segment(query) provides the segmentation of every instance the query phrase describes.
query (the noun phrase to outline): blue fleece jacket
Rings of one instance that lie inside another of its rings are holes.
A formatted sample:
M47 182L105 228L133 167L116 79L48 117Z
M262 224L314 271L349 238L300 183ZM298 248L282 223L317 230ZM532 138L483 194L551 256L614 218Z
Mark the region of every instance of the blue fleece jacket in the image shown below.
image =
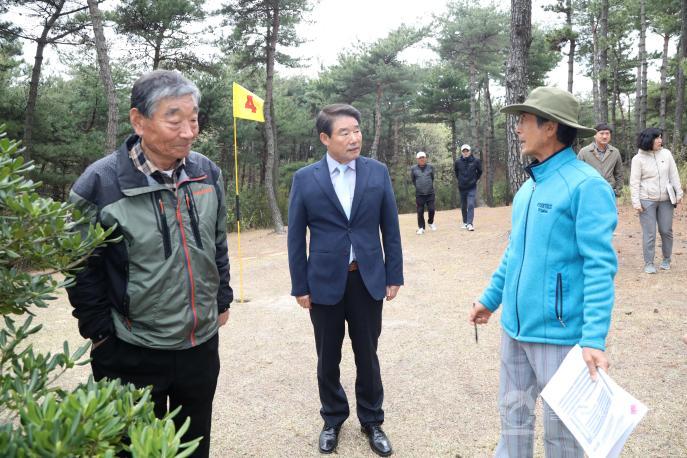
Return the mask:
M525 182L514 198L512 212L512 227L509 243L498 268L480 299L482 304L493 312L503 303L501 323L505 331L516 340L561 345L575 345L605 350L605 341L609 328L614 296L614 277L617 270L617 259L612 244L612 236L617 223L617 213L613 191L607 182L589 165L577 159L572 148L566 148L540 163L533 164L527 168L531 178Z

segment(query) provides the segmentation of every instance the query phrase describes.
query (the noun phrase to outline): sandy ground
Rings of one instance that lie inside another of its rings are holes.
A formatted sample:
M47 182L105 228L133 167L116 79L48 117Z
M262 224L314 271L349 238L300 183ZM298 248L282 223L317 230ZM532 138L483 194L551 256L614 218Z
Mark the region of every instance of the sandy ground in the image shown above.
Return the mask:
M438 231L416 236L415 215L407 214L400 217L404 251L405 283L396 299L385 303L383 328L379 352L385 391L386 429L398 457L490 457L498 441L499 427L497 405L499 324L495 321L480 329L479 344L474 341L474 329L465 321L472 302L486 285L506 245L510 208L477 208L475 233L459 229L459 210L437 212ZM244 303L232 305L230 323L221 330L220 349L222 366L214 408L212 455L218 457L249 456L272 457L318 456L317 439L321 426L316 380L316 358L312 330L308 315L291 298L285 238L266 231L242 233ZM615 240L621 266L616 281L616 303L608 343L612 377L649 407L649 413L626 445L623 456L650 457L687 456L687 346L679 340L687 330L687 217L683 207L674 224L675 240L673 270L650 276L642 273L641 236L638 219L629 207L623 207ZM82 342L63 294L48 310L39 310L38 321L46 325L36 345L43 350L58 350L66 338L74 347ZM354 415L343 426L337 454L348 457L373 457ZM341 379L355 413L353 357L348 339L344 343ZM235 297L241 296L236 237L232 234L229 241ZM62 381L72 385L87 378L89 367L73 369ZM538 419L536 456L542 456L541 423Z

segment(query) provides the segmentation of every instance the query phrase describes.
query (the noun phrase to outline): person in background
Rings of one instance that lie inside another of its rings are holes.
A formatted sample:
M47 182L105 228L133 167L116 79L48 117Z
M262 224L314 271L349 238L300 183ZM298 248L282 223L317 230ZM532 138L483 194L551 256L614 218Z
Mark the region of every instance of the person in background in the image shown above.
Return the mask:
M577 158L593 166L599 173L612 187L616 196L619 197L623 186L623 167L622 158L619 150L610 144L612 136L612 128L606 123L601 123L594 126L597 132L594 137L594 141L580 150Z
M434 223L435 207L435 194L433 186L434 178L434 169L432 165L427 162L427 157L425 152L420 151L416 154L417 164L411 167L411 179L415 189L418 228L417 233L419 236L425 232L424 208L427 207L429 228L433 231L437 229Z
M474 210L476 203L477 183L481 176L482 172L481 161L472 154L470 145L465 144L461 146L461 157L457 159L454 164L454 170L458 183L461 201L461 210L463 223L461 227L470 231L474 231Z
M632 206L638 213L643 236L642 241L644 264L644 272L648 274L655 274L657 270L654 264L656 232L657 225L661 237L663 258L660 265L661 270L670 270L673 242L673 235L672 226L674 209L681 201L683 194L677 167L671 152L663 146L662 131L656 128L647 128L638 135L637 142L638 152L632 159L631 166L630 183Z

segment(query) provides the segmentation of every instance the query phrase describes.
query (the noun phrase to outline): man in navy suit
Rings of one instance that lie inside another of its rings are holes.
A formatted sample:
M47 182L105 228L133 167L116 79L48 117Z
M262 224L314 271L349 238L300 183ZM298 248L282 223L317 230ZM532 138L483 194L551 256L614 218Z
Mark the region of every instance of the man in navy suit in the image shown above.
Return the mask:
M390 456L392 447L381 426L384 420L383 389L377 352L378 339L381 332L383 299L392 300L403 283L401 243L396 202L387 168L380 162L360 156L362 141L359 111L350 105L336 104L324 107L317 116L316 125L320 140L327 148L327 154L318 162L298 170L294 175L290 198L288 221L288 253L293 295L301 307L309 310L314 330L318 360L317 371L321 410L324 426L319 438L320 453L332 453L337 445L340 428L349 415L349 405L340 380L341 349L347 321L357 370L355 386L358 418L374 452L381 456ZM306 252L306 228L310 231L308 256Z

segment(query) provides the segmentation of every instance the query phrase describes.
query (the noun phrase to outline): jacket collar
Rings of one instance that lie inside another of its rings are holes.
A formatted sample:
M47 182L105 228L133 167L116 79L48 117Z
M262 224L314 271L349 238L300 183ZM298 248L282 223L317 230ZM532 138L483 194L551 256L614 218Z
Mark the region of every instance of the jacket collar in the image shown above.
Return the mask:
M345 217L345 213L335 192L332 181L326 154L319 162L315 163L315 168L314 175L316 180L323 191L332 203L340 212ZM363 157L359 157L355 160L354 167L356 174L356 181L354 191L353 200L351 208L350 219L352 221L363 197L369 176L368 163L369 159Z
M639 150L638 148L638 153L642 153L646 155L653 156L658 154L664 150L664 148L660 148L662 149L656 151L652 150L644 150L640 148Z
M328 168L330 174L332 174L335 169L341 164L332 157L328 151L325 156ZM353 170L356 170L356 159L345 164L346 165Z
M135 194L142 192L146 192L158 189L167 189L164 185L156 183L137 168L136 167L129 156L129 150L141 139L137 134L131 134L116 151L117 161L117 177L122 191L130 190ZM197 156L193 151L186 158L180 174L180 181L182 176L191 180L204 174L197 160Z
M557 171L562 165L577 159L572 147L567 147L550 156L542 162L536 160L529 164L525 169L535 182L538 182L543 180Z

